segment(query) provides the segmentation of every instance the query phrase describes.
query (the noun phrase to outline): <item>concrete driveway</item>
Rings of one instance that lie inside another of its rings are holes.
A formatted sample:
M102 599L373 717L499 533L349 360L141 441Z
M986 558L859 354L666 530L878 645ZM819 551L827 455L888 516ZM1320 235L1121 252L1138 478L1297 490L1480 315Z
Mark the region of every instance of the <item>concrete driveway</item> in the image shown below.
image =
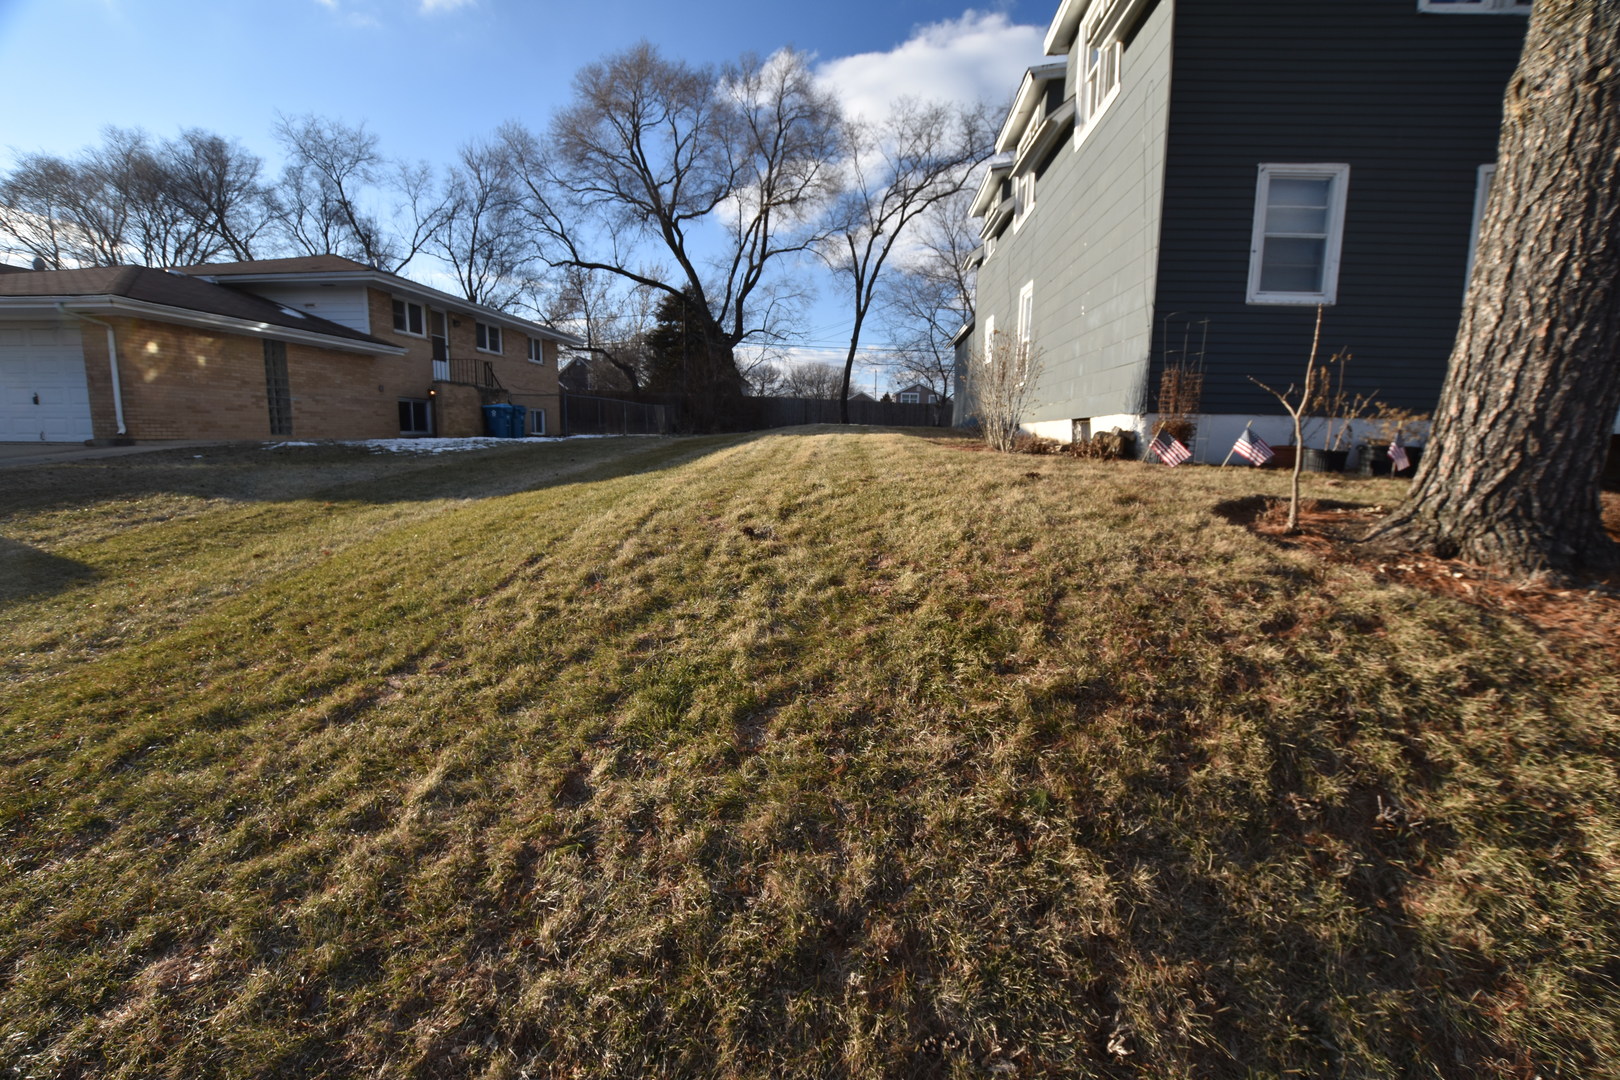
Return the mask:
M0 469L41 464L53 464L100 458L124 456L166 450L225 445L218 441L176 441L123 446L88 446L82 443L0 442Z

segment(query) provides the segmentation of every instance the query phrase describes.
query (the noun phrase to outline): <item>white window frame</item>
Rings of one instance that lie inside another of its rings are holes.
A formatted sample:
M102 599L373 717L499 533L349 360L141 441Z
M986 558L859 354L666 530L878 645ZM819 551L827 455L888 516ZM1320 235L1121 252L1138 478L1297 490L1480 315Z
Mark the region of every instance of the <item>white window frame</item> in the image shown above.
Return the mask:
M1471 278L1472 271L1476 258L1480 230L1488 203L1491 188L1497 168L1496 162L1478 166L1476 173L1476 190L1464 282L1465 290Z
M1078 150L1097 122L1118 96L1123 82L1123 28L1131 22L1138 4L1117 0L1113 3L1095 2L1082 23L1076 45L1079 50L1076 75L1076 120L1072 148Z
M981 361L986 364L992 363L995 345L995 316L991 314L985 317L985 333L984 338L985 344Z
M475 347L477 351L494 355L504 355L502 329L499 325L486 323L475 320ZM490 341L494 342L494 348L487 346Z
M394 332L423 339L427 336L426 312L422 304L398 298L391 298L392 304L393 326ZM409 329L414 313L416 330Z
M1450 14L1514 14L1529 15L1532 5L1531 0L1418 0L1418 11L1423 12Z
M1260 305L1331 305L1335 303L1343 239L1345 212L1350 166L1340 163L1288 164L1267 163L1259 165L1251 242L1250 265L1246 303ZM1274 178L1327 179L1331 181L1321 287L1320 291L1302 292L1266 291L1260 285L1266 234L1266 224L1270 185Z
M530 408L528 411L529 425L528 435L542 436L546 435L546 412L544 408Z
M542 340L534 337L527 337L528 360L533 363L544 364L545 360L543 342Z
M1017 232L1036 205L1036 179L1033 168L1014 177L1013 182L1015 209L1013 224L1014 231Z
M1032 341L1033 293L1034 281L1030 280L1020 289L1018 305L1017 344L1027 352Z
M898 394L898 399L900 403L920 404L920 394L915 391L904 391Z

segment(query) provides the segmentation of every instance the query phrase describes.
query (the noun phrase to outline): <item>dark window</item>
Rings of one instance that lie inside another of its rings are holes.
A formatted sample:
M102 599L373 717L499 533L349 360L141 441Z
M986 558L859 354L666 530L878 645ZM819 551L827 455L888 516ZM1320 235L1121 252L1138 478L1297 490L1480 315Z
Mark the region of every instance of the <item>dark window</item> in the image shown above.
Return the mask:
M417 399L402 399L398 401L400 428L400 434L405 435L431 435L431 421L430 404L427 400Z
M288 373L285 342L263 341L270 435L289 436L293 434L292 403Z
M478 349L494 353L502 353L501 330L499 326L490 325L479 322L475 323L476 343Z
M393 324L396 331L420 336L424 332L423 309L421 305L400 300L393 299Z

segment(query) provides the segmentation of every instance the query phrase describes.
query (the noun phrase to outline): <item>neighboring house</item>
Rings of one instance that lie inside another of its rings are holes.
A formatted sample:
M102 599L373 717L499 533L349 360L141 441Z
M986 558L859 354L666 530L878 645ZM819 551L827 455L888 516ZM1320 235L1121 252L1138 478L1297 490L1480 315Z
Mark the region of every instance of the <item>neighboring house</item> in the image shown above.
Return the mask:
M0 274L0 441L143 441L172 439L355 438L481 435L483 404L512 402L530 407L532 433L542 433L558 413L557 346L577 344L570 336L340 257L316 256L160 270L133 266Z
M893 397L894 401L905 404L926 404L931 405L940 404L943 399L938 394L922 383L914 383L894 392Z
M1203 370L1195 452L1202 461L1220 461L1247 422L1273 443L1290 441L1284 411L1252 378L1280 389L1302 381L1317 305L1326 305L1321 355L1349 351L1347 390L1424 413L1435 405L1457 327L1477 222L1493 167L1503 94L1523 42L1528 0L1359 0L1354 4L1282 0L1064 0L1045 38L1050 61L1028 69L995 145L1005 156L989 169L971 211L982 223L975 320L958 338L958 386L967 386L991 338L1026 343L1044 366L1025 428L1065 441L1117 426L1149 433L1166 364Z

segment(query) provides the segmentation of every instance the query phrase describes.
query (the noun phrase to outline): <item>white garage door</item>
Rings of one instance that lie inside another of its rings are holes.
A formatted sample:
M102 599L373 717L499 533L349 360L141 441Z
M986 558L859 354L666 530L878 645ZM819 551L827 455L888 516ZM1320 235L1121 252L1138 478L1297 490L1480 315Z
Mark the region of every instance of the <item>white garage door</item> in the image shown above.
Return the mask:
M82 441L92 438L91 415L79 327L42 324L0 326L0 441L36 441L59 442Z

